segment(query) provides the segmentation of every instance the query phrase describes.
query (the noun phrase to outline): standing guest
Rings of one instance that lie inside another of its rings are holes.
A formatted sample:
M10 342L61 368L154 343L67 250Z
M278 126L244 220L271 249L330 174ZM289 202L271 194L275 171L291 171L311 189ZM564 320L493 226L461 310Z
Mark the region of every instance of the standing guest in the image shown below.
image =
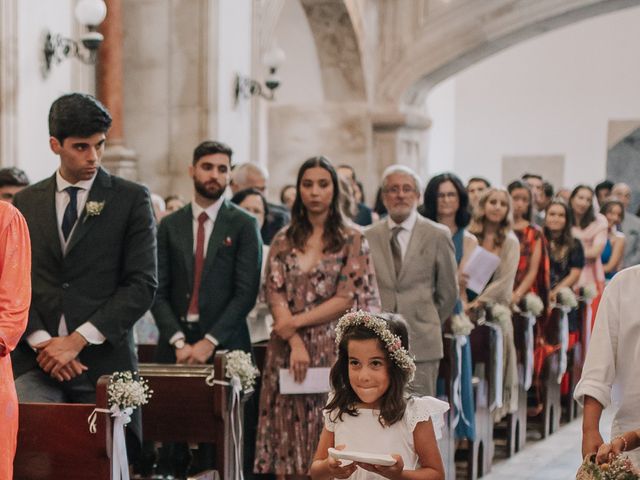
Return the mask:
M346 221L356 225L355 221L358 211L353 192L352 184L344 177L338 176L340 189L339 200L341 212L344 216Z
M373 215L377 216L376 221L386 217L388 213L386 208L384 205L382 198L382 189L383 188L379 187L376 193L376 197L373 210Z
M585 262L582 244L571 235L571 213L567 204L562 199L555 199L547 206L544 231L549 245L550 275L550 284L551 290L549 295L551 303L556 303L558 292L563 288L572 288L578 281Z
M478 202L484 191L491 187L491 185L489 181L482 177L471 177L468 182L466 188L469 198L469 207L471 211L477 206Z
M611 281L604 292L593 330L586 356L581 378L574 392L574 397L579 404L584 407L582 427L582 457L596 453L604 442L600 433L600 419L603 410L613 404L616 410L611 429L611 439L615 440L626 432L637 429L640 424L640 409L637 402L640 397L640 382L638 382L638 366L640 362L640 348L638 348L638 339L640 335L640 314L635 294L640 284L640 266L634 266L618 273ZM625 452L638 468L640 466L640 450Z
M531 222L533 198L529 185L519 179L509 184L508 189L511 196L513 208L513 229L520 243L520 257L513 290L512 301L513 305L519 305L526 294L531 292L539 296L547 308L548 304L548 296L550 287L549 266L546 241L541 228Z
M211 363L216 349L252 351L246 318L256 302L260 277L262 246L255 218L224 198L223 194L227 187L231 170L232 149L220 142L205 141L195 148L189 172L194 184L194 201L162 220L158 233L158 259L159 281L158 295L152 309L160 334L156 357L157 362L197 365ZM194 471L213 467L213 459L209 448L202 446L192 467ZM164 451L163 455L174 459L168 461L175 465L186 455L185 447L173 446ZM250 416L251 408L247 408L246 416ZM255 412L252 420L255 425Z
M532 210L536 212L538 211L540 204L542 200L544 181L542 176L538 174L530 173L526 173L522 175L521 180L526 183L529 187L533 198L532 203Z
M567 188L563 187L557 191L555 196L558 198L562 199L568 205L569 205L571 193L571 190Z
M627 267L640 264L640 218L632 213L629 209L631 198L631 189L626 183L618 183L613 186L612 193L612 197L621 202L624 210L622 218L620 222L619 227L625 236L624 261L624 266Z
M245 189L252 188L259 190L267 198L267 192L268 172L262 167L254 163L248 162L236 165L231 174L231 181L230 186L233 194ZM261 234L263 243L269 245L277 232L290 222L290 214L286 207L268 202L269 213L261 230Z
M400 165L392 165L384 171L382 181L382 198L389 214L388 218L380 221L366 230L365 234L370 244L381 297L383 310L403 315L407 321L417 368L415 380L413 386L417 394L434 396L440 360L443 356L442 325L453 312L458 294L456 271L457 267L451 235L448 228L420 216L416 210L420 197L420 179L410 168Z
M28 177L24 171L16 167L0 168L0 201L12 202L15 195L30 184Z
M547 207L550 203L554 197L554 188L552 184L546 181L543 182L541 197L539 201L536 205L536 214L533 219L536 224L542 228L544 225L544 221Z
M18 427L18 403L14 384L10 353L16 346L26 327L28 319L28 312L31 296L31 251L27 224L21 214L14 207L3 201L0 205L0 256L2 260L0 267L0 345L0 424L2 428L0 435L0 479L13 479L13 463L16 447Z
M478 245L476 237L465 230L470 220L468 206L468 195L460 179L454 173L445 173L433 177L429 182L424 192L423 214L426 218L435 221L448 227L451 233L455 251L455 256L458 267L459 286L460 296L466 300L466 296L463 269L471 253ZM460 417L455 430L456 438L461 439L475 440L475 410L473 396L472 377L471 345L468 340L461 347L461 372L460 387L461 405L463 413ZM463 303L459 298L454 309L454 314L461 314L463 310Z
M286 185L281 189L280 196L280 200L282 205L286 207L289 212L291 211L296 195L296 189L295 185Z
M148 190L142 186L112 175L100 167L111 118L105 107L91 96L74 92L54 100L49 113L50 148L60 159L60 166L53 176L23 190L15 196L14 202L29 224L33 256L31 277L33 291L26 334L12 356L18 397L23 402L95 403L96 383L100 376L119 370L137 370L137 365L132 326L151 306L157 286L155 224ZM140 436L141 424L138 417L129 430Z
M613 182L609 180L604 180L596 185L595 190L596 197L599 205L603 204L608 200L612 193L612 190L614 186Z
M333 366L335 359L335 325L339 317L351 308L379 311L380 303L367 242L361 232L344 224L339 205L338 175L328 159L319 155L305 161L299 171L296 185L298 193L293 206L291 224L275 237L270 249L266 277L266 295L275 323L267 348L261 389L255 473L274 473L280 477L301 478L307 474L322 427L321 411L327 400L327 394L284 395L279 392L279 369L289 369L297 383L304 381L308 368Z
M608 200L601 206L600 213L604 215L608 223L608 231L607 240L603 251L601 255L601 260L605 274L605 279L610 280L623 266L623 255L625 250L626 236L623 232L618 231L618 226L624 221L625 213L623 204L617 200Z
M174 212L180 209L186 205L185 200L179 195L170 195L165 198L166 211L166 215Z
M160 195L151 192L151 199L154 216L156 223L159 223L166 214L166 204L164 200Z
M599 293L592 303L594 315L597 308L598 298L603 289L605 277L601 257L606 244L608 227L607 220L602 214L594 212L594 193L590 186L584 185L577 185L570 195L569 205L572 212L573 222L572 235L581 241L585 256L585 263L577 287L594 286Z
M372 216L372 210L362 202L362 194L360 200L355 200L356 213L353 219L355 223L361 226L366 226L371 225L373 221ZM359 189L355 171L350 165L341 165L337 168L337 172L340 177L345 179L350 182L354 197L355 199L355 191Z

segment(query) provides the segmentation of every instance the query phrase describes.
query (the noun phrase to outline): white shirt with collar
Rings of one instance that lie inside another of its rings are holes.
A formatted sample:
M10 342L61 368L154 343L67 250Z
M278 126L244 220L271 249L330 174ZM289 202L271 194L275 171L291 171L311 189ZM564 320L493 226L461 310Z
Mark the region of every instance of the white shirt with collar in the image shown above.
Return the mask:
M64 190L71 186L80 188L77 193L76 197L78 217L79 219L85 207L88 196L97 175L94 175L91 179L80 181L73 184L64 179L58 170L56 173L56 183L55 202L58 233L61 247L64 256L69 242L77 225L77 219L67 240L65 240L62 231L62 224L64 213L70 201L70 195ZM78 327L76 331L82 335L88 343L98 345L103 343L107 339L91 322L86 322ZM50 339L51 335L44 330L37 330L28 336L27 341L31 347ZM63 313L58 328L58 336L64 336L70 335L68 329Z
M406 219L402 223L398 224L392 220L390 216L387 217L388 227L391 232L395 227L402 227L402 229L397 236L399 245L400 244L402 259L404 260L406 254L413 229L416 223L418 214L415 208Z
M191 203L193 236L193 251L195 255L197 244L197 233L199 225L198 219L201 213L205 212L209 218L204 223L204 258L206 258L209 241L220 209L224 201L224 197L222 195L218 200L208 207L204 208L196 203L194 198ZM173 335L169 341L172 346L179 340L183 340L186 338L183 332L179 331ZM196 314L188 314L186 318L188 322L197 322L200 317ZM220 343L211 334L205 334L205 338L216 346Z

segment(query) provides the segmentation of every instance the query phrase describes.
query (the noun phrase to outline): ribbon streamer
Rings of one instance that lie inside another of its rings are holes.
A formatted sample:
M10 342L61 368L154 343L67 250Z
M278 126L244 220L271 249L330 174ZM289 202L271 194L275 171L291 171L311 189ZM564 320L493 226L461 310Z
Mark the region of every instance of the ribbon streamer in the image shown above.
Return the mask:
M567 369L568 361L567 356L567 352L569 344L569 325L568 314L571 307L561 306L562 314L560 321L560 349L559 372L557 379L558 384L560 384Z
M96 425L96 421L97 413L109 413L114 420L113 429L113 438L111 460L111 476L112 480L129 480L129 468L126 448L125 435L125 427L131 420L130 416L133 412L133 408L129 407L121 410L118 405L113 405L109 410L100 408L95 408L87 419L90 433L95 434L97 430Z
M524 314L528 321L527 328L525 332L526 356L525 360L524 383L523 387L526 392L532 385L534 365L534 328L536 321L536 317L528 312Z
M494 397L489 408L490 411L503 406L503 391L504 369L504 358L503 353L504 349L503 340L503 332L501 327L497 324L490 322L486 322L485 325L489 327L493 332L495 337L495 349L493 353L493 361L494 393Z

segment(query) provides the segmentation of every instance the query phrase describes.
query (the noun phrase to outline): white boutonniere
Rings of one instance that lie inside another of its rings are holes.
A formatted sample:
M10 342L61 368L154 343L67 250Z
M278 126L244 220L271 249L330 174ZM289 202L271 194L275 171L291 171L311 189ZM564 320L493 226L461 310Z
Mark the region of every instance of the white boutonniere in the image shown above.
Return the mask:
M99 216L104 208L105 202L90 201L86 203L86 216L88 217Z

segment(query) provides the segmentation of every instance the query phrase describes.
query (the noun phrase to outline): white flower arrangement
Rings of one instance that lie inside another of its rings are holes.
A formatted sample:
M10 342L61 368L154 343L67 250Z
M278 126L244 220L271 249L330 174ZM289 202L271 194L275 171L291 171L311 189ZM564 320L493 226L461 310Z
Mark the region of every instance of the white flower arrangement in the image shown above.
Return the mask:
M452 333L455 335L469 335L475 326L464 312L460 312L462 313L452 315L451 322Z
M86 215L87 217L98 216L100 215L105 205L105 201L100 202L96 201L88 201L85 206L86 210Z
M536 317L542 313L544 309L544 304L541 298L537 294L530 292L525 295L523 300L524 310L530 313Z
M512 314L510 308L501 304L495 304L491 305L491 316L493 321L501 325L504 325L511 322L511 316Z
M359 311L347 313L341 317L336 328L336 344L339 345L347 329L352 326L361 325L373 331L380 339L386 348L393 362L409 374L409 381L413 380L416 368L414 360L406 348L402 346L401 338L390 331L387 322L383 319L378 317L371 313L360 310Z
M134 409L142 405L146 405L154 392L150 389L146 380L140 377L136 380L134 377L135 372L127 371L122 372L114 372L111 376L107 389L109 406L117 406L121 410L129 408Z
M259 375L259 371L254 365L250 354L241 350L235 350L226 354L226 362L225 373L226 377L233 379L234 377L239 379L243 391L248 391L252 389L255 384L256 377Z
M573 291L570 287L563 287L558 290L556 297L560 305L571 308L576 308L578 305L577 297Z
M582 297L587 301L591 300L597 296L597 289L595 285L593 284L588 284L582 288Z

